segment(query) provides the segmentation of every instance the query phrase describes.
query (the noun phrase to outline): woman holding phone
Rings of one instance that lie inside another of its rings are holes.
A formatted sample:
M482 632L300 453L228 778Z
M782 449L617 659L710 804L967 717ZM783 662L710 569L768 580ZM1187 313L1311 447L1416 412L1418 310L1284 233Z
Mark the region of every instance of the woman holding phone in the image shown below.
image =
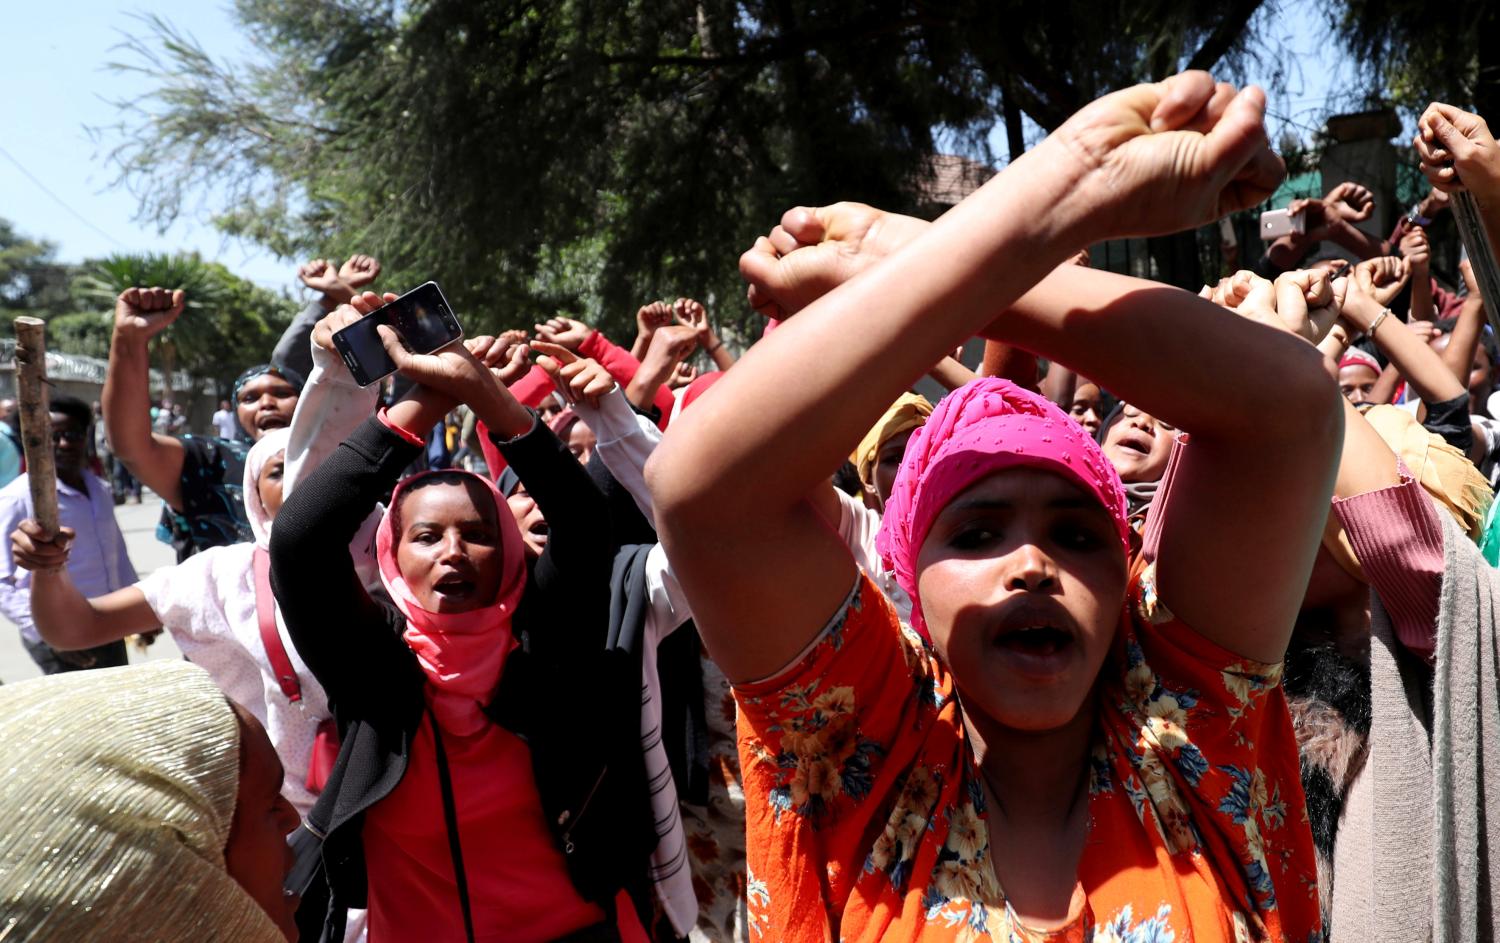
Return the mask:
M343 907L368 905L370 940L612 940L632 918L629 906L615 910L616 893L646 866L649 846L633 857L641 828L652 837L649 815L635 815L610 759L579 717L584 705L563 702L539 713L533 699L563 679L589 686L607 623L613 542L603 497L556 437L505 390L482 359L499 360L502 346L486 336L427 355L409 354L387 326L378 329L387 354L417 386L409 397L371 418L305 480L281 510L271 544L273 582L291 635L302 657L327 691L345 746L309 828L325 840L322 855L334 901L324 939L338 939ZM397 479L422 447L421 435L459 402L472 407L546 516L551 528L544 552L529 562L514 518L491 480L449 470ZM395 487L375 540L380 575L390 602L373 600L357 580L348 541L383 494Z

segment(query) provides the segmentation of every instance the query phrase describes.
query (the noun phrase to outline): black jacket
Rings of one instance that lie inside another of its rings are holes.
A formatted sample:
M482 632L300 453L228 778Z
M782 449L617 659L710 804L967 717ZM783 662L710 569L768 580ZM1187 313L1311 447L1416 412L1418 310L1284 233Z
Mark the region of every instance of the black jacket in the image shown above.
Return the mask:
M509 656L497 693L485 710L493 720L527 740L542 804L578 892L611 912L611 901L621 887L642 903L648 899L646 872L655 840L639 742L639 661L632 664L607 648L612 565L617 550L603 496L559 440L539 421L526 435L497 445L524 482L550 524L547 549L530 568L526 589L511 625L522 646ZM322 858L331 892L328 930L336 930L343 908L366 906L366 879L360 835L364 811L391 792L405 772L413 737L424 716L424 675L401 635L406 620L392 605L369 597L357 578L347 545L367 515L419 450L372 418L296 489L279 511L271 542L271 582L292 640L325 691L343 741L338 762L305 828L323 839ZM471 863L495 849L464 848L464 859Z

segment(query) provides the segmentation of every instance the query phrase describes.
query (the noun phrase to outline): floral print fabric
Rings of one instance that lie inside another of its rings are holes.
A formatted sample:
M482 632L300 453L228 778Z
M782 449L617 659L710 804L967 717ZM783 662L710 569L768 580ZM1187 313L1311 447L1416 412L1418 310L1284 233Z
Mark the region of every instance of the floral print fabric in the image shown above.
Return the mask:
M680 803L685 827L699 909L699 921L688 936L690 943L743 943L749 939L746 908L744 801L736 743L736 706L729 682L715 664L704 654L701 660L709 754L708 806Z
M179 437L184 449L184 461L180 480L182 513L165 504L157 530L157 539L174 546L179 564L195 553L214 547L255 540L244 506L243 493L244 464L250 447L248 442L188 435Z
M1313 849L1300 785L1298 753L1276 666L1253 663L1222 650L1175 620L1155 596L1154 570L1138 567L1101 685L1096 739L1089 779L1090 831L1077 874L1085 903L1067 928L1042 932L1020 925L991 867L985 800L951 676L914 634L902 630L889 605L865 576L819 640L797 663L770 680L736 687L747 826L748 916L752 941L874 941L878 940L1143 943L1317 939L1320 934Z

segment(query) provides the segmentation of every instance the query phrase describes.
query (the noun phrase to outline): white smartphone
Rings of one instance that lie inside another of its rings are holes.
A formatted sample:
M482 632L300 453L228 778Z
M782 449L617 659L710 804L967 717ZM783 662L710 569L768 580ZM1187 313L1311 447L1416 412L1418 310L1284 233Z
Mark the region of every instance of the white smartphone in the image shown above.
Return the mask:
M1273 240L1294 233L1301 233L1305 231L1305 217L1300 213L1293 215L1286 209L1264 211L1260 218L1260 234L1263 240Z

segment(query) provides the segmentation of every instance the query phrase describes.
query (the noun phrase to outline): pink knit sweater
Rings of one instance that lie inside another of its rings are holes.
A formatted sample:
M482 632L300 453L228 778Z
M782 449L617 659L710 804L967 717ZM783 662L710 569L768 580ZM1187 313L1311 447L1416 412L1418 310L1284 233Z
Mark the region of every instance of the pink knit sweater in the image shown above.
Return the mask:
M1384 605L1399 641L1414 653L1431 660L1435 649L1435 631L1444 561L1438 509L1402 463L1399 468L1402 484L1334 501L1334 510L1346 531L1369 582Z

